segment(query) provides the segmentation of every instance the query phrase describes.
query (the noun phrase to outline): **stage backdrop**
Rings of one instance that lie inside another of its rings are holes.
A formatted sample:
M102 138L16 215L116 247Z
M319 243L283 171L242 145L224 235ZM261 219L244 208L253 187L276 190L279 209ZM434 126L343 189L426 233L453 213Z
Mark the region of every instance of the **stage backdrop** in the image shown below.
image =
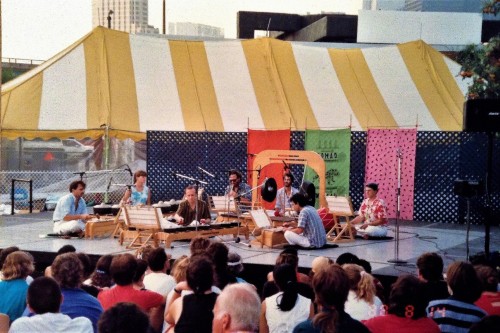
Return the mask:
M336 195L341 196L349 196L349 190L350 156L351 132L348 127L347 129L329 130L307 130L305 138L305 150L315 151L321 155L325 162L326 172L326 196ZM316 193L318 193L319 183L317 174L310 168L306 168L306 172L305 179L313 182L316 188Z
M378 129L368 130L366 161L365 183L371 182L375 182L379 184L379 191L378 196L385 200L390 218L396 217L397 203L398 171L398 154L400 153L402 157L401 162L401 185L400 208L400 218L404 220L413 220L414 177L417 130L413 129L402 129L386 130Z
M248 183L251 187L253 183L252 174L253 162L255 155L265 150L275 149L278 150L290 150L290 129L282 130L253 130L249 129L247 142L248 144L247 152L248 156L248 160L247 165L249 170L247 176ZM262 168L260 174L260 178L258 182L259 185L265 181L266 177L275 179L280 189L283 185L282 177L284 166L283 164L271 164ZM275 203L271 203L263 202L263 206L267 209L274 209ZM258 169L262 166L254 166Z

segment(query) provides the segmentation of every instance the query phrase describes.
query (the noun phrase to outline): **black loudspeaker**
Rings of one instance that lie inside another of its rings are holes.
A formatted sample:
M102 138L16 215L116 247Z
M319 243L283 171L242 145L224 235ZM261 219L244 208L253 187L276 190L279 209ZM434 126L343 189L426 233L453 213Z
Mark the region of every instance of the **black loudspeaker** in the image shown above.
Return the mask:
M500 132L500 99L476 99L472 100L469 100L464 103L463 118L463 130L467 132Z
M484 192L484 187L482 182L481 181L471 180L455 180L454 183L454 194L468 198L470 198L482 195Z

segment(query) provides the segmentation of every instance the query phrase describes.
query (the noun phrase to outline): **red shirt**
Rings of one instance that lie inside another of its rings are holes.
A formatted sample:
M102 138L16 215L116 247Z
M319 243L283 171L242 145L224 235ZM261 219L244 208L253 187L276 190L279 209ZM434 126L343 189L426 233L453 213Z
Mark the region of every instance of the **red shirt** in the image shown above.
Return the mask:
M132 285L124 286L119 286L117 285L110 289L101 291L98 295L98 299L104 310L105 310L120 302L130 302L135 304L144 310L147 311L152 308L162 305L166 301L161 294L147 290L136 290Z
M387 215L387 211L385 203L382 199L376 198L370 203L369 199L367 198L363 200L363 201L359 210L359 215L363 216L365 219L364 223L369 223L375 221L373 220L381 219L381 225L386 225L388 222Z
M483 292L481 296L475 303L475 305L479 307L488 313L488 315L500 315L500 292Z
M439 333L441 332L439 327L431 318L425 317L414 319L403 317L399 317L392 314L378 316L361 322L373 333L384 333L388 332L409 333Z

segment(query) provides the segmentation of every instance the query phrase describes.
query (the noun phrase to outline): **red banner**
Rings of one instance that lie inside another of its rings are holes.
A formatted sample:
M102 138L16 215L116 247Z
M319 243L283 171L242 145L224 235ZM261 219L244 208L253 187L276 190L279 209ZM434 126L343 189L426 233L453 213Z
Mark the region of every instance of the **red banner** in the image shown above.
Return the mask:
M265 150L290 150L290 130L254 130L248 129L247 148L248 158L247 165L248 171L255 167L257 169L261 168L260 177L258 182L259 186L266 178L275 178L279 188L283 186L282 179L284 164L271 164L264 167L258 166L253 166L255 155ZM252 171L247 172L247 183L252 187ZM261 200L266 209L274 209L274 203L267 203ZM259 199L260 197L260 191L259 193Z

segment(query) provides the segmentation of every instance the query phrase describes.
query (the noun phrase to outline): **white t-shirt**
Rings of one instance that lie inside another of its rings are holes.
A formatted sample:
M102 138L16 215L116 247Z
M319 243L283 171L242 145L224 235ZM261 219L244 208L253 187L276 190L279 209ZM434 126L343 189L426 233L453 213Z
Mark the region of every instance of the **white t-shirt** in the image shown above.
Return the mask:
M164 273L155 272L151 272L145 276L143 281L146 289L156 292L160 294L165 297L176 285L175 279L171 276Z
M266 309L265 317L269 328L269 333L283 333L292 332L296 325L308 319L310 312L311 300L302 296L299 293L294 307L289 311L283 311L278 308L276 300L283 292L279 292L265 299Z
M29 333L36 332L67 333L69 332L74 333L93 333L93 329L91 321L85 317L79 317L72 319L67 315L60 313L47 313L39 315L35 315L31 317L21 317L15 320L10 326L9 333Z
M375 295L373 304L370 304L364 300L358 299L354 291L350 290L349 292L347 301L346 301L344 310L354 319L359 320L357 321L366 320L378 316L382 315L382 307L383 305L380 299Z

